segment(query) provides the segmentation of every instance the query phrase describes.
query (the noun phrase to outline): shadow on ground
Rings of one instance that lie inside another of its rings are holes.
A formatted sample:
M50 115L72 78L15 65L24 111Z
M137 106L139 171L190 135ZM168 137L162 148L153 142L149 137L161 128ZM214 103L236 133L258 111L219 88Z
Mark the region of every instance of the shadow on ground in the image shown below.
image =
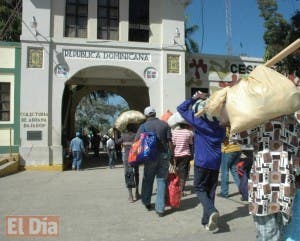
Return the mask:
M234 219L236 219L244 217L249 216L249 213L248 204L243 205L245 206L236 207L238 208L234 211L230 213L223 215L219 217L219 229L217 233L231 232L230 227L228 224L228 222Z

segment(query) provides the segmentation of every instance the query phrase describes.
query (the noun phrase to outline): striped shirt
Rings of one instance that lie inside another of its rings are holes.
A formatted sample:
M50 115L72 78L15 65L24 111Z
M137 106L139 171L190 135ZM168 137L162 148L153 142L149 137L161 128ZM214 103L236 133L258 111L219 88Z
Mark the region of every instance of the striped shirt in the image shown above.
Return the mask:
M190 145L194 144L193 143L193 132L187 129L175 129L172 134L172 141L175 146L174 152L174 156L176 157L187 156L191 156Z

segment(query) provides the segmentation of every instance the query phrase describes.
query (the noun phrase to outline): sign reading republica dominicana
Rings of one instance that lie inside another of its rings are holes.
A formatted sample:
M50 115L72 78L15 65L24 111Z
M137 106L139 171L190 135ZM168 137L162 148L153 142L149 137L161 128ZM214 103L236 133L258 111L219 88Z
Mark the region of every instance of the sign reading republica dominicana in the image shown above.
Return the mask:
M88 59L109 60L130 61L146 62L150 62L151 61L151 57L150 53L146 53L128 52L105 51L89 50L63 49L63 56L66 58L75 58Z

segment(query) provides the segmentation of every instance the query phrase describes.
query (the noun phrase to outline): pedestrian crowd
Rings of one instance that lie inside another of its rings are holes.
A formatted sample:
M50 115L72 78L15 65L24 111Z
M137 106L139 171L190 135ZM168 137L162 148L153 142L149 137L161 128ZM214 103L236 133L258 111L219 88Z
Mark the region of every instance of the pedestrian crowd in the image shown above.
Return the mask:
M193 107L196 102L207 97L198 91L193 97L186 100L177 107L177 111L183 117L184 122L178 123L175 128L171 127L157 117L155 109L149 106L145 108L144 114L148 119L139 127L133 139L133 134L130 142L122 142L129 144L137 140L142 132L146 130L154 132L158 136L159 144L157 158L153 161L144 163L144 170L141 191L141 201L147 210L155 210L159 217L164 217L168 190L168 180L169 166L175 166L180 180L179 184L183 197L185 185L189 173L190 161L194 162L194 190L202 207L202 214L201 223L205 229L213 232L218 230L218 221L220 214L215 203L216 190L218 185L219 172L221 172L221 191L217 195L223 198L230 198L229 187L229 172L231 173L234 181L241 195L241 200L249 203L249 212L253 217L257 233L256 240L284 240L287 231L291 226L292 220L300 217L293 217L295 210L294 204L297 191L296 187L299 183L300 135L300 125L293 116L283 116L269 121L253 129L238 133L230 134L230 126L222 126L217 118L206 116L196 117ZM151 199L155 177L157 185L155 205L152 206ZM132 202L132 195L130 190L129 195L129 201ZM126 157L125 153L123 160L126 164ZM137 184L136 188L137 193L139 188Z
M105 145L109 160L108 167L113 168L117 158L116 145L121 147L122 160L124 165L124 177L125 185L128 190L128 202L132 203L140 199L147 210L155 210L159 217L166 215L167 196L170 195L168 176L170 170L170 166L174 167L179 178L179 187L181 196L185 196L185 184L188 178L191 164L193 161L194 175L194 191L202 207L201 223L205 229L212 232L218 230L218 221L220 214L215 203L215 196L226 198L230 197L229 188L229 171L241 195L241 200L249 203L249 213L252 214L257 233L256 241L284 240L285 230L290 227L291 220L299 218L293 217L295 198L299 186L300 134L300 125L293 116L283 116L269 121L253 129L232 134L229 126L222 125L217 118L206 115L200 117L195 115L195 105L208 97L201 92L196 92L192 97L185 100L177 107L177 111L184 120L171 127L166 120L159 119L154 108L149 106L144 109L146 120L141 123L128 123L123 131L116 130L110 134ZM131 165L128 160L130 151L134 142L138 140L143 132L154 132L157 138L156 156L153 160L143 163L143 176L141 184L141 193L139 189L139 173L140 165ZM73 154L73 169L80 169L82 154L86 148L84 141L79 138L80 133L76 133L76 137L70 142L70 149ZM156 198L154 205L151 200L155 178L156 180ZM221 189L220 193L216 194L220 171ZM100 138L93 141L99 146Z

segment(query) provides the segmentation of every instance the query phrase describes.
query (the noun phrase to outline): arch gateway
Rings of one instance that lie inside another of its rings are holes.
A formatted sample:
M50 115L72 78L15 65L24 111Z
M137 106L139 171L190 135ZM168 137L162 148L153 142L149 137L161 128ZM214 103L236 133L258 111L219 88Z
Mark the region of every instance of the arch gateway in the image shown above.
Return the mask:
M157 0L139 1L135 0L110 0L106 1L90 0L29 0L23 2L23 17L21 43L21 80L20 115L20 144L19 151L21 158L21 165L28 167L52 167L56 169L61 169L63 165L62 147L61 138L63 125L71 125L74 114L74 106L84 94L91 90L101 89L111 91L120 95L128 102L130 108L142 111L146 106L151 104L157 111L159 115L168 109L176 109L175 97L181 100L185 98L185 64L184 25L184 1L172 0L161 1ZM83 86L80 91L73 91L77 86Z
M71 128L74 124L75 107L83 96L94 90L106 90L120 95L126 100L130 108L142 111L146 106L151 105L156 109L158 117L168 110L175 112L178 104L197 90L213 91L249 71L262 61L262 59L207 55L187 55L184 38L184 4L189 0L149 0L145 1L131 0L30 0L23 2L21 46L20 85L20 99L16 99L20 104L20 115L14 123L19 143L13 143L19 145L20 164L27 169L46 169L63 170L63 162L62 132L64 127Z

